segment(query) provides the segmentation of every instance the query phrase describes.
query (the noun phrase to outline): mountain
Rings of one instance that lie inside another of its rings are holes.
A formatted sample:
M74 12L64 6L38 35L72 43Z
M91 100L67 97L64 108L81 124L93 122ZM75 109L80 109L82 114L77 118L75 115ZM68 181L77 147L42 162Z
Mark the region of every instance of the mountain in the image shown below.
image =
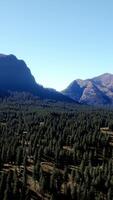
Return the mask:
M40 85L36 83L36 82L30 70L27 66L23 60L20 60L15 57L17 56L12 55L8 55L0 54L0 96L8 95L10 91L13 92L26 92L31 93L38 96L39 98L44 99L49 99L58 101L73 102L74 102L73 100L68 97L65 96L59 92L56 91L52 89L47 89Z
M106 73L97 77L91 78L93 79L88 79L84 80L78 79L72 82L66 89L62 91L62 95L63 94L81 103L83 103L91 105L107 105L113 104L113 74L107 73Z

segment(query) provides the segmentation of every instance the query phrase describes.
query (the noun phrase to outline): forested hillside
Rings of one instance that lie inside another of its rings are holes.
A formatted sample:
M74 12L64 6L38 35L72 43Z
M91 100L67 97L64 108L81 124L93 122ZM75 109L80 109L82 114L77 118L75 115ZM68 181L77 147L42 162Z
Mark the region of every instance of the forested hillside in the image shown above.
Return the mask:
M57 103L53 101L41 101L29 95L16 93L14 95L4 99L0 99L0 200L34 200L38 199L43 200L93 200L113 200L113 118L113 110L109 108L95 108L76 105L76 107L71 104Z

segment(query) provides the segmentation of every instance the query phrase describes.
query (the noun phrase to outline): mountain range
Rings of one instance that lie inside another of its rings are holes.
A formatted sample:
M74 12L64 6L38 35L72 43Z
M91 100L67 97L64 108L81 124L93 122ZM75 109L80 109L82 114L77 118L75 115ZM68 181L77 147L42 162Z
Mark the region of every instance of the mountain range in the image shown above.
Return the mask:
M66 89L61 92L57 92L57 91L53 89L45 88L41 85L36 82L30 70L27 66L25 62L22 60L17 59L17 57L13 55L8 55L0 54L0 96L3 96L10 95L10 92L24 92L31 93L35 95L41 99L46 99L58 101L77 103L92 105L113 105L113 74L107 73L101 75L97 77L90 79L83 80L79 79L73 81Z
M91 79L82 80L80 79L74 80L66 89L62 91L63 94L79 102L84 104L95 105L105 105L109 104L109 105L113 104L113 74L107 73L106 73L99 76L95 77Z
M37 96L42 99L48 99L58 101L71 102L75 102L74 100L53 89L47 89L40 85L41 84L36 83L35 79L31 73L30 69L27 67L26 63L22 60L17 59L16 56L12 55L8 55L0 54L0 96L9 95L10 92L23 92L32 93L32 94Z

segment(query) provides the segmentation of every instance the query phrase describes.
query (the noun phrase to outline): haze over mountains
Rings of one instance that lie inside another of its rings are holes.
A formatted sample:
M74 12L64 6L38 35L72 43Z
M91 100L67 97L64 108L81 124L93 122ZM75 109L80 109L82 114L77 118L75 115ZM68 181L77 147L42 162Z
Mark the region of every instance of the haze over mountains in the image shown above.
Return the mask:
M6 55L0 54L0 94L1 96L6 95L8 95L9 91L26 92L31 93L38 96L39 98L48 99L59 101L69 102L73 102L75 101L66 96L52 89L47 89L40 85L36 83L35 79L34 78L31 73L30 69L27 66L23 60L21 60L17 59L14 55Z
M103 104L101 105L109 104L113 104L113 74L107 73L106 73L96 77L95 77L91 79L84 80L78 79L72 82L62 93L71 98L81 103L92 105L98 105Z

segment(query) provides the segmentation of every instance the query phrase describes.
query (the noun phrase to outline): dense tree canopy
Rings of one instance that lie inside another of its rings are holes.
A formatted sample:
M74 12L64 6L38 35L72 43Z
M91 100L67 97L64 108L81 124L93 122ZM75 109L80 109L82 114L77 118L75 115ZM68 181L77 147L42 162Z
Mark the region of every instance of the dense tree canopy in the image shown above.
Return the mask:
M113 119L113 113L111 108L93 108L89 107L70 104L59 103L47 101L41 101L29 95L23 94L23 96L17 93L5 99L0 99L0 199L22 200L29 199L58 199L71 200L78 199L76 200L105 199L113 199L113 164L112 160L113 156L112 125Z

